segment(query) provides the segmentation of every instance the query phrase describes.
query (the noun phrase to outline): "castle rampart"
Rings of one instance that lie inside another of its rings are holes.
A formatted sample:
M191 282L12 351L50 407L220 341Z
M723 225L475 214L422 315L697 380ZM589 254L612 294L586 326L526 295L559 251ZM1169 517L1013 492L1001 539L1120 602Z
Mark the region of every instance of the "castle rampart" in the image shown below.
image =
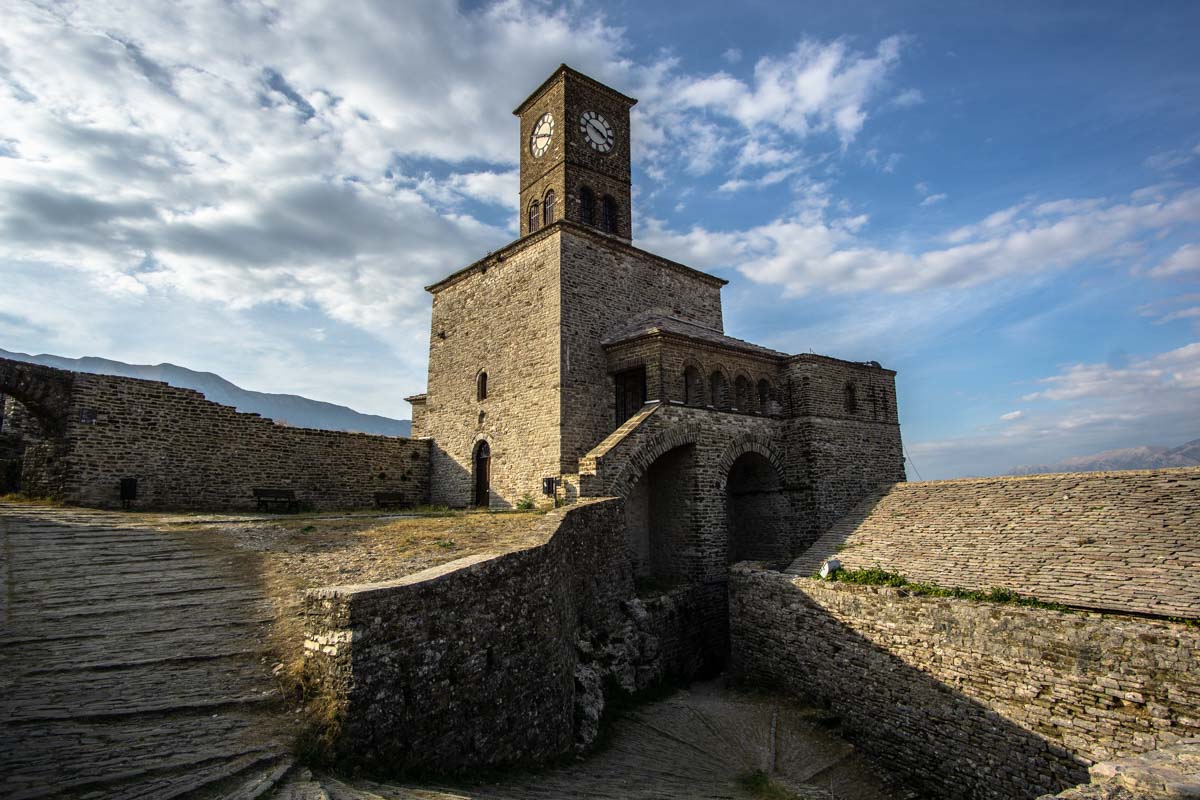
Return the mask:
M22 404L27 415L38 420L43 435L25 454L22 490L80 505L109 508L120 504L119 481L125 477L139 480L136 507L174 509L255 508L254 487L292 488L300 501L318 509L370 507L376 492L398 493L413 505L429 502L429 441L289 427L206 400L200 393L154 381L71 372L0 360L6 380L0 391L33 398L35 394L13 392L24 385L67 387L53 395L62 399L54 405L33 400Z

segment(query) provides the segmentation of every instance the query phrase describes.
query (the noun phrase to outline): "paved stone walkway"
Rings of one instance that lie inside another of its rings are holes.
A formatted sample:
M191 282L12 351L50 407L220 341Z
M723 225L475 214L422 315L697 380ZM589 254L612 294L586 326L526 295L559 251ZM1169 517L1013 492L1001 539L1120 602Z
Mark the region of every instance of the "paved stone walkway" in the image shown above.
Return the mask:
M325 776L299 776L282 788L277 796L283 800L563 800L570 798L625 800L694 800L698 798L748 799L755 796L738 784L739 775L761 769L780 787L801 800L894 800L907 796L884 783L875 767L822 725L822 715L769 698L730 692L713 683L697 686L642 708L617 722L610 745L593 756L570 765L485 786L431 786L391 784L367 781L344 782Z
M108 512L0 504L0 796L11 799L76 797L97 798L256 797L269 790L291 764L268 653L268 627L275 610L257 585L253 556L205 545L197 536L151 529L134 518Z

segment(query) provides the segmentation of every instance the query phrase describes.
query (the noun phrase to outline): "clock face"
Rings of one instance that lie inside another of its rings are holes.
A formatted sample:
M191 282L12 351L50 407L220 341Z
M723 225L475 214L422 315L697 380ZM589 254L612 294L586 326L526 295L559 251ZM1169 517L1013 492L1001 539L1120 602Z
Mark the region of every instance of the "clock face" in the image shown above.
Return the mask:
M530 152L535 157L541 157L548 149L551 141L554 128L554 120L551 114L545 113L536 123L531 134L530 143Z
M613 128L605 118L596 112L592 111L585 111L581 117L580 122L580 127L586 141L594 149L602 153L607 153L613 148L614 136Z

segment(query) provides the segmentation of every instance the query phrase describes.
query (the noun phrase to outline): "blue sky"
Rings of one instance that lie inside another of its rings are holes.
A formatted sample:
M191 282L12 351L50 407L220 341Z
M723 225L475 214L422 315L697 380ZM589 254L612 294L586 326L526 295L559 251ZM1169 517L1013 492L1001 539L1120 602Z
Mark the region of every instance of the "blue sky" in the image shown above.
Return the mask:
M731 279L725 293L727 332L781 349L880 362L899 371L900 413L914 479L993 473L1116 447L1178 443L1200 436L1200 4L1192 2L822 3L397 3L15 3L0 34L0 348L176 364L219 373L250 389L298 393L389 416L407 417L403 396L424 389L430 282L515 237L517 125L510 111L564 60L640 100L634 117L635 244Z

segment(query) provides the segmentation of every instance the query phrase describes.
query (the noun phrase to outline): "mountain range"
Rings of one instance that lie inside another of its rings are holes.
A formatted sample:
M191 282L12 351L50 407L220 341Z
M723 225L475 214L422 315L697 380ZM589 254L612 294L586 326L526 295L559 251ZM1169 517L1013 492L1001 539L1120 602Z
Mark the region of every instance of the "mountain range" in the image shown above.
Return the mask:
M347 407L294 395L266 393L244 389L214 373L196 371L168 363L153 365L137 365L96 357L70 358L46 354L32 355L0 349L0 358L37 364L71 371L161 381L173 386L197 391L213 402L233 407L242 412L254 413L289 426L406 437L411 435L411 422L377 415L364 414Z
M1020 466L1010 471L1008 475L1026 475L1057 472L1082 472L1164 468L1175 467L1200 466L1200 438L1175 447L1143 446L1110 450L1090 455L1070 458L1050 464Z

